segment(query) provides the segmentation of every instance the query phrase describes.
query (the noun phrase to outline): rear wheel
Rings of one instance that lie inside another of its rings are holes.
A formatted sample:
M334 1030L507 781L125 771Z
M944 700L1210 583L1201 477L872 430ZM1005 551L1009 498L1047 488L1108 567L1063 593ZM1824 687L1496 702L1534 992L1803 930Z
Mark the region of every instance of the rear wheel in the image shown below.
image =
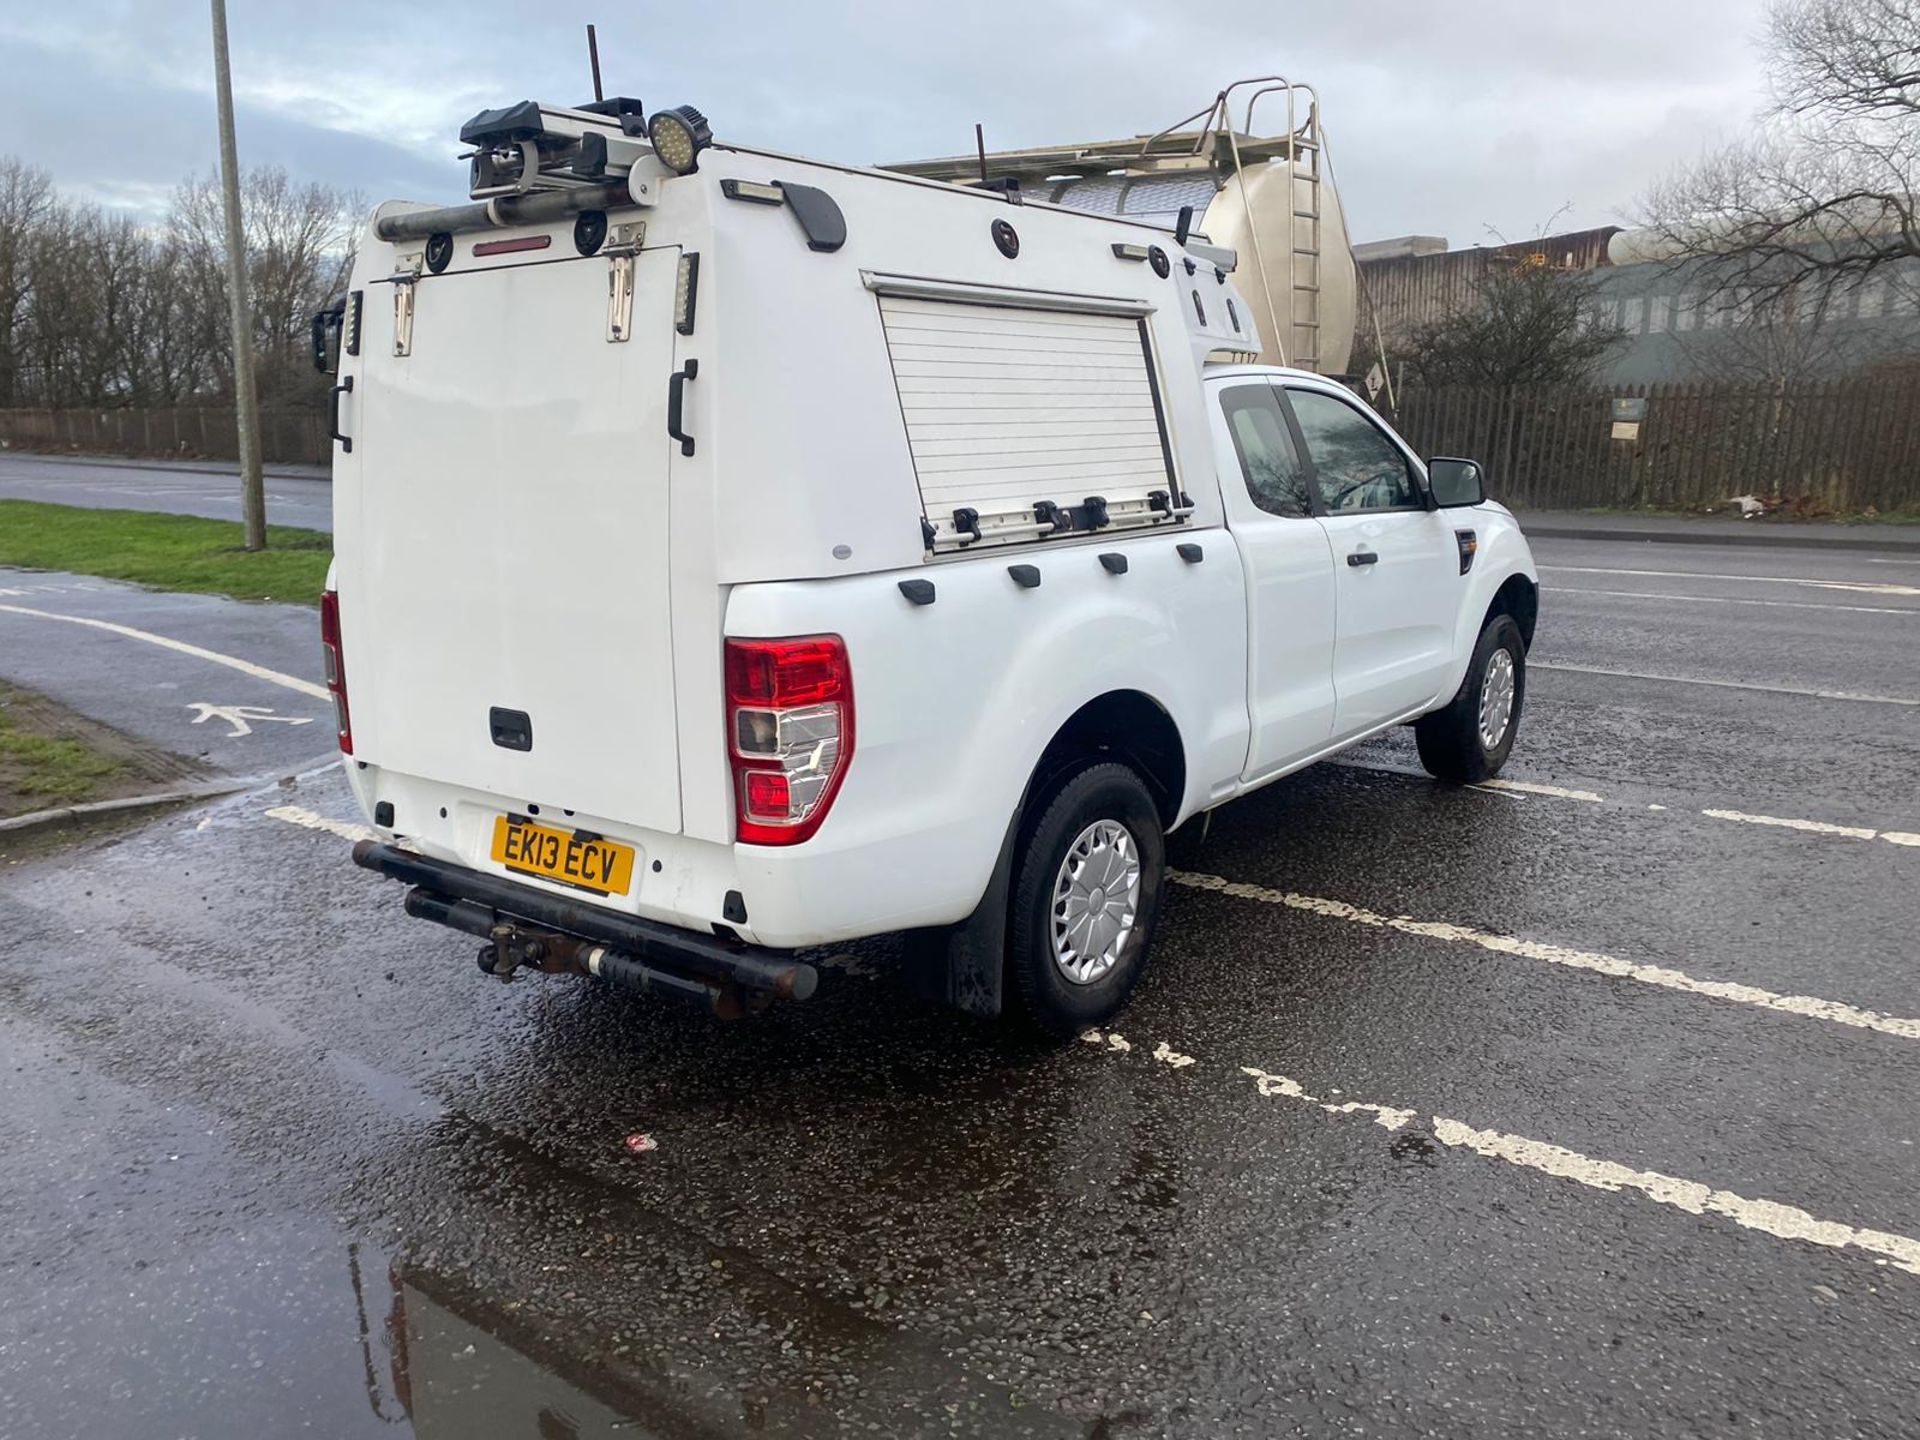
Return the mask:
M1042 1032L1064 1038L1107 1019L1124 1004L1143 971L1159 908L1165 868L1165 845L1159 815L1150 794L1134 770L1115 762L1087 761L1056 778L1040 802L1016 858L1009 912L1009 967L1025 1018Z
M1436 778L1457 783L1476 783L1496 776L1511 753L1522 711L1526 684L1526 645L1513 618L1501 613L1487 619L1459 691L1447 706L1422 718L1414 725L1418 750L1424 768Z

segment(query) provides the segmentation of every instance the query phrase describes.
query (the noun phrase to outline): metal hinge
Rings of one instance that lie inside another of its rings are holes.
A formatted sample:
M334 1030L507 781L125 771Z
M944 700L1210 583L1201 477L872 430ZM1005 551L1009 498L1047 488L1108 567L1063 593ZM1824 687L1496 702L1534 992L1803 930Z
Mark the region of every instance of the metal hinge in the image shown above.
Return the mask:
M392 277L394 298L393 355L408 356L411 351L415 302L415 289L423 268L424 258L422 253L400 256L398 269Z
M609 343L625 342L631 337L636 258L644 239L646 226L644 221L635 221L613 226L605 252L609 260L609 299L606 338Z

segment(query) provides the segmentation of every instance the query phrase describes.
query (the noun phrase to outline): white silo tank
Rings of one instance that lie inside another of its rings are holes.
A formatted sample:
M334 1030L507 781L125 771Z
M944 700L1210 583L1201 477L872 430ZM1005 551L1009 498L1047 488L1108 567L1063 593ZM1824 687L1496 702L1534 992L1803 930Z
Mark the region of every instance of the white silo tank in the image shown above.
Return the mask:
M1247 166L1239 179L1229 175L1196 228L1216 244L1235 249L1239 258L1235 281L1249 304L1255 306L1267 347L1260 355L1262 363L1294 365L1327 374L1345 374L1352 356L1357 311L1357 279L1342 208L1334 187L1323 178L1317 182L1306 163L1277 161ZM1312 218L1317 188L1319 217L1317 243Z

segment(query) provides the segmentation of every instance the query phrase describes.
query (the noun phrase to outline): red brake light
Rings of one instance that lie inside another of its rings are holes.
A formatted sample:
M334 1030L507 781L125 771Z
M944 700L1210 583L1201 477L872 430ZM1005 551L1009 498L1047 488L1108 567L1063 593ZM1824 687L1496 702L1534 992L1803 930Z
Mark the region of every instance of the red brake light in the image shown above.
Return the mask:
M854 709L850 666L844 642L836 635L775 640L727 640L725 654L728 742L734 770L738 839L749 844L786 845L800 843L818 831L836 795L854 748Z
M335 591L324 591L320 603L321 633L325 671L326 687L334 702L337 739L342 753L349 755L354 753L341 636L338 596Z
M727 642L727 686L729 699L733 704L779 708L818 704L837 699L851 687L844 646L838 637L819 637L806 639L773 641L731 640Z

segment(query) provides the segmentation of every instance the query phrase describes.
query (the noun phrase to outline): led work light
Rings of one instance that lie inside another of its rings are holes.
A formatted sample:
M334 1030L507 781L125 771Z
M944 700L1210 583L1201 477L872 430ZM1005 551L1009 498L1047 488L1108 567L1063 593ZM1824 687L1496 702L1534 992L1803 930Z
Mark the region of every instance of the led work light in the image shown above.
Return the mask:
M696 170L698 152L711 144L712 135L706 118L691 105L654 112L647 122L647 136L659 160L678 175L686 175Z

